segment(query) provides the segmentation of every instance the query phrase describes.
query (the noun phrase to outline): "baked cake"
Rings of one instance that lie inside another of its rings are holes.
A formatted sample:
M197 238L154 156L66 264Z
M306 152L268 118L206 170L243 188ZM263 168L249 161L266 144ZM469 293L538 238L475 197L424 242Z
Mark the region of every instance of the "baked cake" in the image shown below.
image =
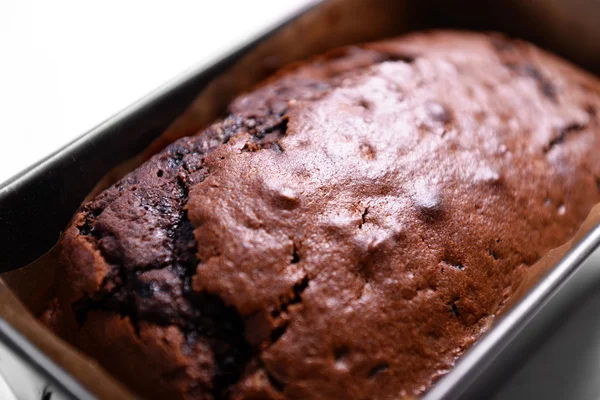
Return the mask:
M61 240L64 268L58 296L57 331L137 392L149 398L209 399L392 399L423 394L487 328L533 263L549 250L569 240L600 196L600 84L596 78L528 43L493 34L433 30L381 42L342 48L288 67L231 103L227 117L195 135L175 142L80 209Z

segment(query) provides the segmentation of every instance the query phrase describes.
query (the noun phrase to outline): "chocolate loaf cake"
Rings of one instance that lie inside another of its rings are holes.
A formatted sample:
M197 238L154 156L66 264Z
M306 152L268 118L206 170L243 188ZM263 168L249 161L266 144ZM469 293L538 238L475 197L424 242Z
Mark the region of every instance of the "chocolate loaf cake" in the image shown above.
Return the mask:
M589 74L527 43L496 34L438 31L412 34L388 41L339 49L286 68L231 104L228 116L194 136L177 141L80 209L61 240L64 265L54 326L63 337L94 358L135 391L148 398L207 399L392 399L423 394L488 327L535 260L571 237L600 196L600 82Z

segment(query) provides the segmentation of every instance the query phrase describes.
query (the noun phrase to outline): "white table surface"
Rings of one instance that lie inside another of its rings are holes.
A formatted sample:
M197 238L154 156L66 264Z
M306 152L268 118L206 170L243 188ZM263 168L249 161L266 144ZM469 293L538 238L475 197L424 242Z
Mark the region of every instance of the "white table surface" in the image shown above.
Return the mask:
M197 1L175 0L164 2L106 0L102 2L23 0L0 0L0 183L71 140L178 74L193 66L213 60L232 44L253 37L267 24L310 0L239 0ZM600 399L600 320L597 316L600 306L600 292L556 332L554 336L517 374L495 400L522 399L572 399L587 400ZM0 377L0 399L14 399L4 381Z

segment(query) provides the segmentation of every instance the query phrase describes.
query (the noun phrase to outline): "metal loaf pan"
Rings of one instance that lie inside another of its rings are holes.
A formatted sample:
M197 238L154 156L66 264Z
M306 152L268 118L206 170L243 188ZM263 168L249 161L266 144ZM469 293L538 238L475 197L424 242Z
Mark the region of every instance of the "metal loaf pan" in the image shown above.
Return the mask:
M31 317L52 297L53 262L40 263L56 243L60 234L81 202L102 178L105 184L140 162L159 147L180 136L193 133L221 114L232 97L265 77L277 67L336 46L394 36L415 29L442 27L497 30L533 41L596 73L600 73L600 25L600 2L589 0L545 0L480 2L467 0L446 1L440 0L331 0L314 1L265 30L260 38L234 46L227 55L213 64L194 69L164 86L0 186L0 229L4 232L0 244L0 301L0 370L16 393L24 399L93 398L126 398L132 396L96 365L53 336ZM600 272L589 259L600 243L600 227L591 227L588 234L524 297L493 326L425 396L429 399L488 398L565 315L584 300L600 280ZM194 99L195 118L179 117ZM134 158L150 145L150 150Z

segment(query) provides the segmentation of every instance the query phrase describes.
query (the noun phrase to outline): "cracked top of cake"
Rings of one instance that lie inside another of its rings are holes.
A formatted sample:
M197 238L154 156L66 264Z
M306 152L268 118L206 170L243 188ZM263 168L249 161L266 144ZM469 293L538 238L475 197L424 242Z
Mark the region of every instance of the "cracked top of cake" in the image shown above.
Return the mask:
M384 42L340 49L289 67L232 103L227 117L195 136L179 140L80 209L62 239L64 274L59 291L58 329L64 337L92 356L133 389L150 398L231 399L388 399L422 394L486 328L531 265L548 250L567 241L600 198L600 124L600 85L595 78L531 45L498 35L440 31L413 34Z

